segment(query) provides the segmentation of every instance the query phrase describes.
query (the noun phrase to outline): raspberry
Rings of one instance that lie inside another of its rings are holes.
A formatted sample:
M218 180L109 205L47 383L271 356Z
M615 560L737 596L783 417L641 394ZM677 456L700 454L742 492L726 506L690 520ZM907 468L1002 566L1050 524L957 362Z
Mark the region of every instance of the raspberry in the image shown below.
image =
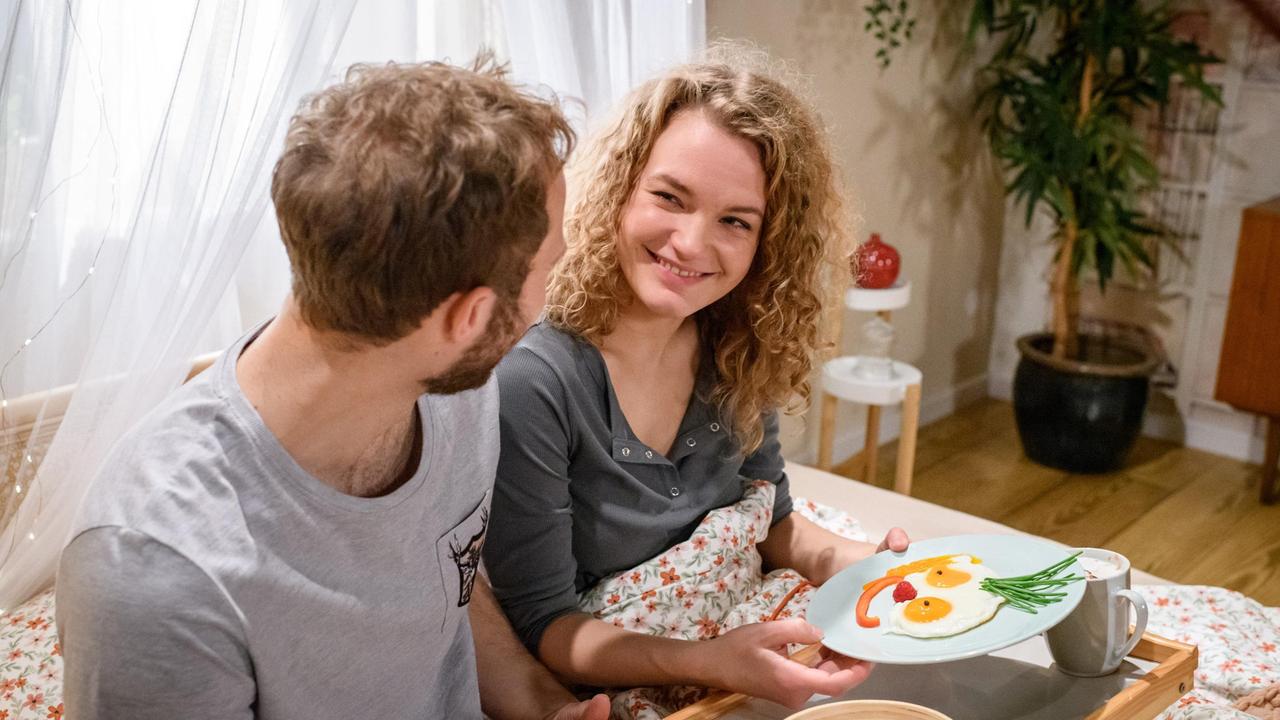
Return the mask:
M903 581L896 586L893 593L893 599L895 603L904 602L917 598L916 588L907 581Z

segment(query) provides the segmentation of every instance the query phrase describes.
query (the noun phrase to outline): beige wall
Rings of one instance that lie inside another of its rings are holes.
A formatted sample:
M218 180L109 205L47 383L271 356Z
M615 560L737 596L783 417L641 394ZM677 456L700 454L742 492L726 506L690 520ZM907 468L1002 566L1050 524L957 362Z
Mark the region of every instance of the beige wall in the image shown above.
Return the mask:
M913 3L922 10L915 38L883 73L874 62L875 41L863 32L863 3L844 0L707 0L708 38L748 39L812 78L812 93L832 132L832 140L859 223L855 229L859 240L876 230L902 253L904 275L912 281L913 304L893 316L898 333L893 355L922 369L924 376L923 422L949 414L954 408L985 395L1003 216L1002 194L978 128L971 121L971 95L963 80L949 77L955 52L935 31L938 17L935 3ZM784 449L792 459L812 460L820 416L815 407L806 418L784 422ZM842 403L838 424L837 460L862 445L864 410ZM843 353L856 351L859 326L869 316L845 312ZM895 414L883 423L882 438L896 435Z

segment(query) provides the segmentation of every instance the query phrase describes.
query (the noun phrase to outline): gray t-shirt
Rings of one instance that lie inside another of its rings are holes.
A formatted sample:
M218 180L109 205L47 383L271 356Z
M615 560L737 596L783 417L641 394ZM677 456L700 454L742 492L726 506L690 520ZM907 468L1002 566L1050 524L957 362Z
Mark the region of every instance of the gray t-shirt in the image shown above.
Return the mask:
M743 491L741 478L768 480L777 484L773 522L784 519L792 507L779 444L777 414L765 416L763 445L746 459L728 426L705 398L714 377L701 374L668 458L638 440L623 416L602 355L591 343L544 322L533 327L497 368L501 397L501 450L493 501L493 525L483 554L493 589L522 641L536 656L543 632L551 621L576 609L578 595L605 577L637 565L687 539L708 511L740 501Z
M420 466L409 481L384 497L362 498L346 495L306 473L283 449L238 387L234 363L255 332L232 347L208 370L178 390L121 440L93 481L61 561L57 583L57 621L65 664L65 699L69 718L161 719L481 718L472 638L467 610L486 527L497 454L497 384L450 396L423 396L418 403L424 434Z

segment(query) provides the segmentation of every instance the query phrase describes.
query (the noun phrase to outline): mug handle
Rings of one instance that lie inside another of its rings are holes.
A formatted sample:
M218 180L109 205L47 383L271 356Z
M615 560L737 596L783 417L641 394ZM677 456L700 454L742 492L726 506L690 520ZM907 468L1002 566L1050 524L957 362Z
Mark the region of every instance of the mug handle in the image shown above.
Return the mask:
M1122 601L1126 600L1134 607L1136 614L1136 620L1133 633L1122 648L1112 657L1112 662L1119 662L1131 652L1141 639L1146 627L1148 618L1148 608L1144 598L1138 593L1131 589L1121 589L1116 592L1115 602L1119 605L1123 605Z

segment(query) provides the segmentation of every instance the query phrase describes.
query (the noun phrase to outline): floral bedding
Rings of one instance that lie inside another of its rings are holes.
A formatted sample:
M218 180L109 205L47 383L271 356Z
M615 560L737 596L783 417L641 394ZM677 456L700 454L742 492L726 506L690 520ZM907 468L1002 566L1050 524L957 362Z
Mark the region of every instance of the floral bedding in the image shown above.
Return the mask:
M1148 631L1185 643L1197 645L1199 649L1199 666L1195 677L1196 687L1159 716L1159 720L1254 719L1249 715L1232 707L1235 702L1256 691L1280 684L1280 608L1267 608L1239 593L1222 588L1198 586L1138 586L1149 606Z
M0 720L62 720L64 709L62 701L62 657L54 622L54 594L52 589L35 597L13 611L0 616L0 651L4 652L0 664Z

